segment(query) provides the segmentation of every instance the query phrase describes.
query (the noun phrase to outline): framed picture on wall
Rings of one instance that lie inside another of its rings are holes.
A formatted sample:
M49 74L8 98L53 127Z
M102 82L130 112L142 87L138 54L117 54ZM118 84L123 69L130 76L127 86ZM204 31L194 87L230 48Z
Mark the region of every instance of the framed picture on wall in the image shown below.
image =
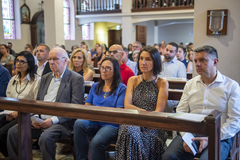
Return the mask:
M22 24L30 24L30 10L28 6L24 3L21 7L20 10L21 16L21 20Z

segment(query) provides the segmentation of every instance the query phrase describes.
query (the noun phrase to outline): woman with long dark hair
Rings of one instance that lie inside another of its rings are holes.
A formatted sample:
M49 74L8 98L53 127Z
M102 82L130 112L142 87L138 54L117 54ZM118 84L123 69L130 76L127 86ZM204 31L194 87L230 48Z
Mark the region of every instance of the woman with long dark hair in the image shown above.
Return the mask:
M35 100L37 95L40 82L40 77L36 74L35 73L35 62L33 56L30 52L26 51L22 51L16 56L15 61L16 67L18 74L13 77L9 81L6 93L7 97L13 98L24 99L31 99ZM0 120L0 152L2 152L4 156L8 156L6 143L8 130L14 125L17 124L17 120L18 112L10 111L6 110L2 112L1 111Z
M158 50L152 47L145 47L139 54L138 64L139 76L131 77L128 81L126 94L124 102L124 107L127 109L133 109L137 110L148 111L163 112L165 108L168 97L168 82L158 76L161 71L161 59ZM165 142L167 138L167 134L166 131L158 129L150 129L146 127L142 127L129 125L120 125L119 130L118 137L116 145L116 160L128 159L129 160L133 159L146 160L159 160L166 148Z
M89 142L89 138L92 138L91 145L91 153L92 159L105 160L107 159L106 154L106 148L112 143L116 142L118 130L118 124L107 123L103 122L97 122L86 120L79 119L75 121L74 130L74 147L75 145L77 159L88 159ZM89 105L109 107L118 108L124 108L124 99L126 90L126 86L122 83L119 64L117 60L113 58L106 57L102 62L100 66L100 73L101 75L100 82L94 83L92 86L85 105Z

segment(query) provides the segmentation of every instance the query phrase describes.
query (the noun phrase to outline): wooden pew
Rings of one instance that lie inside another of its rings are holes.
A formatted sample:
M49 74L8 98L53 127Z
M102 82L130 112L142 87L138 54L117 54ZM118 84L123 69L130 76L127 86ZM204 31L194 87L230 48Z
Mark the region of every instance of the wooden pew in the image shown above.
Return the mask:
M13 65L11 64L6 64L2 66L5 67L9 72L11 76L13 76L12 73L12 69Z
M18 111L19 137L19 159L30 160L32 159L32 141L31 132L30 117L30 113L44 114L53 115L71 118L92 120L93 121L99 121L112 123L134 125L146 127L163 129L172 131L174 130L186 132L197 133L207 135L209 138L209 150L208 155L211 160L220 160L220 125L221 113L217 111L206 117L203 121L199 122L195 122L181 119L175 119L171 117L166 117L166 113L142 111L126 109L111 108L107 107L89 106L87 107L83 105L74 104L70 104L54 102L49 102L30 100L21 100L12 98L8 98L0 97L0 109L5 109Z
M100 80L100 74L94 74L93 77L93 81L95 82L99 82Z
M187 73L187 78L188 80L192 79L192 73Z
M100 74L100 72L99 68L95 67L94 68L96 74Z

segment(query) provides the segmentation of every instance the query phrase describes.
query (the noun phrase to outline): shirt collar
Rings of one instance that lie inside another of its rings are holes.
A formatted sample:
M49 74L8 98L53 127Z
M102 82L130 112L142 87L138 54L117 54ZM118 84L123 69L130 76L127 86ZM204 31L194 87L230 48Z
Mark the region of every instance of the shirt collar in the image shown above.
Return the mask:
M216 79L210 84L213 84L217 82L223 82L224 80L222 75L217 69L217 75ZM199 82L203 83L203 82L200 75L199 76L197 82Z
M65 69L59 78L58 77L59 80L62 79L63 76L66 70L66 67ZM55 80L56 79L54 75L54 71L52 74L52 76Z
M174 63L179 60L176 58L176 56L169 62L167 62L164 60L165 63ZM164 58L165 60L165 57Z
M47 61L40 67L45 67L45 66L48 61ZM39 67L39 63L37 63L38 68Z
M23 81L30 81L30 75L28 73L27 76L23 78ZM18 74L17 77L16 81L20 81L20 78Z

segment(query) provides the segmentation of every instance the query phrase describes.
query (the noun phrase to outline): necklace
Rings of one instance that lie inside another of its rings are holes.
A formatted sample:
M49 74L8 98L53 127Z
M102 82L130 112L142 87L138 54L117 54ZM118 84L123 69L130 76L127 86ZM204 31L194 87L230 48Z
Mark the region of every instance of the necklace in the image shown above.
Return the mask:
M106 98L107 96L106 92L107 93L106 91L103 97Z
M18 81L15 88L15 89L18 94L18 95L22 93L26 88L28 84L29 81L28 81L24 88L20 91L17 90Z

